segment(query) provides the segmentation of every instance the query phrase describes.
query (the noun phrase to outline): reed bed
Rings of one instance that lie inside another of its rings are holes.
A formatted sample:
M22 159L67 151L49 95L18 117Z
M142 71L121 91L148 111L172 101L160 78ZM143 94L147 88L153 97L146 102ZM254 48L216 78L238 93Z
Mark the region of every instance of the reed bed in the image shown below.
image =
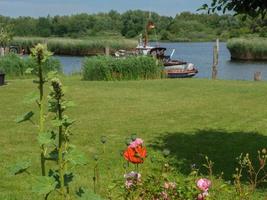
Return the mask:
M128 57L124 59L118 59L113 57L105 56L97 56L90 58L86 58L83 64L83 72L82 72L84 80L104 80L108 81L113 80L133 80L152 79L156 79L162 77L161 63L151 57L146 57L142 56L136 57Z
M36 64L34 60L29 57L22 57L15 54L10 53L2 57L0 57L0 71L3 71L9 78L12 77L21 78L25 77L29 77L29 74L26 73L26 70L29 68L35 69L37 65ZM54 58L51 58L45 63L43 68L46 73L50 71L55 71L62 72L62 70L61 65L59 60Z
M81 39L61 38L48 38L34 37L30 38L24 37L15 37L11 44L11 45L16 46L23 48L28 52L32 47L38 43L47 43L48 49L58 55L72 55L79 56L92 55L105 54L105 47L109 47L111 53L119 49L123 49L128 50L136 47L137 43L135 40L123 39L124 38L105 39L96 37L96 38Z
M229 50L231 54L231 58L233 59L244 60L267 60L267 38L263 38L259 37L257 38L234 38L228 41L227 43L227 47Z

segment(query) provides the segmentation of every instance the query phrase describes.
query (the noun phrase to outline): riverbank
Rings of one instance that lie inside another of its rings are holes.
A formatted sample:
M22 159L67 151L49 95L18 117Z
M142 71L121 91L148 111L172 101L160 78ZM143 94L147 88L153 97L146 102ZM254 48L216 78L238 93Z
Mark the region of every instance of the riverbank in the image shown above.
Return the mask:
M84 56L103 55L108 51L112 54L117 50L122 49L129 50L135 48L137 45L137 41L130 39L126 39L122 37L105 39L101 37L89 37L85 39L60 38L52 37L47 38L37 37L15 37L9 46L15 46L25 50L25 53L29 53L31 48L38 43L47 43L48 49L56 55Z
M243 60L254 61L252 60L261 61L267 61L267 38L259 37L255 38L255 37L251 38L236 38L230 39L227 43L227 47L229 50L231 54L231 59L234 60Z
M143 179L156 164L151 162L151 155L160 156L160 149L169 148L170 152L169 161L177 174L181 168L188 171L193 163L197 166L202 166L204 159L201 155L208 155L211 160L215 162L213 174L220 176L224 170L223 179L231 180L236 167L236 158L243 152L254 156L258 149L266 146L266 118L267 114L266 105L262 104L267 97L266 88L267 82L231 81L216 81L197 79L162 80L109 82L103 81L81 81L79 77L69 77L62 80L68 89L66 98L75 102L76 106L65 113L75 119L72 138L76 146L85 153L90 162L88 166L78 169L72 187L76 189L81 185L86 188L93 188L93 181L94 155L99 154L99 174L101 182L101 188L99 192L103 198L108 195L107 187L111 185L114 177L123 181L124 170L122 166L122 160L119 151L125 148L124 139L134 133L146 141L145 142L149 156L139 169ZM7 85L1 87L0 105L3 109L0 116L0 134L1 148L5 150L0 152L1 161L0 166L0 199L18 199L22 200L35 199L41 199L31 192L32 177L21 175L15 177L11 175L8 170L11 165L19 159L31 159L31 172L39 175L39 147L37 142L35 130L31 123L15 124L14 119L29 109L36 111L34 106L23 103L23 97L36 89L36 85L30 80L10 80ZM100 139L103 134L107 137L106 154L102 155L102 148ZM259 200L266 196L266 192L262 194L260 192L255 194L255 199ZM220 200L228 200L227 195L220 190ZM184 178L189 174L185 173L179 175Z

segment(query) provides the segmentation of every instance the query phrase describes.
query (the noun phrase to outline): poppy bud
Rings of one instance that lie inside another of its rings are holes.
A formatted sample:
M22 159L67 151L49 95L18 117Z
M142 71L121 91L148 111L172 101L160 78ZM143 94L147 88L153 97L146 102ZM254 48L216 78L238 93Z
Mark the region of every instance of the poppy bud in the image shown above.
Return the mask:
M163 155L164 157L168 157L170 153L170 150L166 149L163 150Z
M137 134L133 133L131 136L132 141L136 140L137 136Z
M94 155L94 160L97 161L98 161L99 158L98 155Z
M127 138L125 139L125 143L128 147L130 145L132 141L131 138Z
M106 136L101 136L101 141L104 145L107 141L107 140Z

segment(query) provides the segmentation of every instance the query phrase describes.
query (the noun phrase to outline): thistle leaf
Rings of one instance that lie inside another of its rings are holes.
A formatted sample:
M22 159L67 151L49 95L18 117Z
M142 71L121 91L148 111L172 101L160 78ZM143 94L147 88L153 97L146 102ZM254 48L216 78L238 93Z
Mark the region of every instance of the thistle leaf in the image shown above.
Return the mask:
M32 111L29 112L21 116L16 119L16 122L19 123L30 120L34 114Z
M42 176L38 176L36 179L36 183L34 184L32 188L32 192L36 193L40 195L44 195L48 194L54 190L55 190L57 183L53 177Z
M88 161L86 157L83 153L76 149L71 149L65 156L66 161L67 161L74 165L85 165L89 162Z
M45 145L52 144L54 141L52 137L52 134L49 132L44 132L46 133L42 133L38 135L37 139L40 145Z
M76 104L72 101L65 101L62 103L62 107L67 108L76 106L74 105Z
M49 80L50 80L56 77L58 77L58 72L56 71L50 71L49 73L48 71L47 78Z
M25 161L20 161L18 162L14 165L10 167L10 171L12 175L15 175L20 174L24 172L31 166L31 162L27 160L28 161L23 160Z
M76 193L79 199L82 200L103 200L100 196L94 193L93 191L81 188L79 188L79 189Z
M33 92L28 94L27 94L24 99L23 102L23 103L28 104L35 102L39 99L39 95L37 93Z
M52 120L52 124L54 127L58 127L63 125L63 124L62 120L54 119L56 120Z

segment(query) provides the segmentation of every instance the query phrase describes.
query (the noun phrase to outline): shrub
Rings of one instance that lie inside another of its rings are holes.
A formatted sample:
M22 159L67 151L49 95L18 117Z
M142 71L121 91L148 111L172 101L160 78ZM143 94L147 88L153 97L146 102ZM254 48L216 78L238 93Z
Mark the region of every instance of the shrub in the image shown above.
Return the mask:
M129 80L152 79L161 78L161 64L152 57L146 57L142 56L136 57L128 57L124 59L117 59L112 57L102 56L95 56L97 57L88 58L84 60L83 67L83 79L86 80Z
M14 54L10 53L2 57L0 57L0 69L2 69L8 76L15 77L21 77L25 75L25 72L27 68L33 68L33 70L37 66L33 59L32 59L29 57L21 57L16 54ZM45 73L49 72L50 71L56 71L60 72L61 70L61 66L60 61L54 58L49 58L44 64Z
M23 76L24 73L27 67L25 61L15 54L9 54L2 57L0 57L0 67L7 75L14 76Z

